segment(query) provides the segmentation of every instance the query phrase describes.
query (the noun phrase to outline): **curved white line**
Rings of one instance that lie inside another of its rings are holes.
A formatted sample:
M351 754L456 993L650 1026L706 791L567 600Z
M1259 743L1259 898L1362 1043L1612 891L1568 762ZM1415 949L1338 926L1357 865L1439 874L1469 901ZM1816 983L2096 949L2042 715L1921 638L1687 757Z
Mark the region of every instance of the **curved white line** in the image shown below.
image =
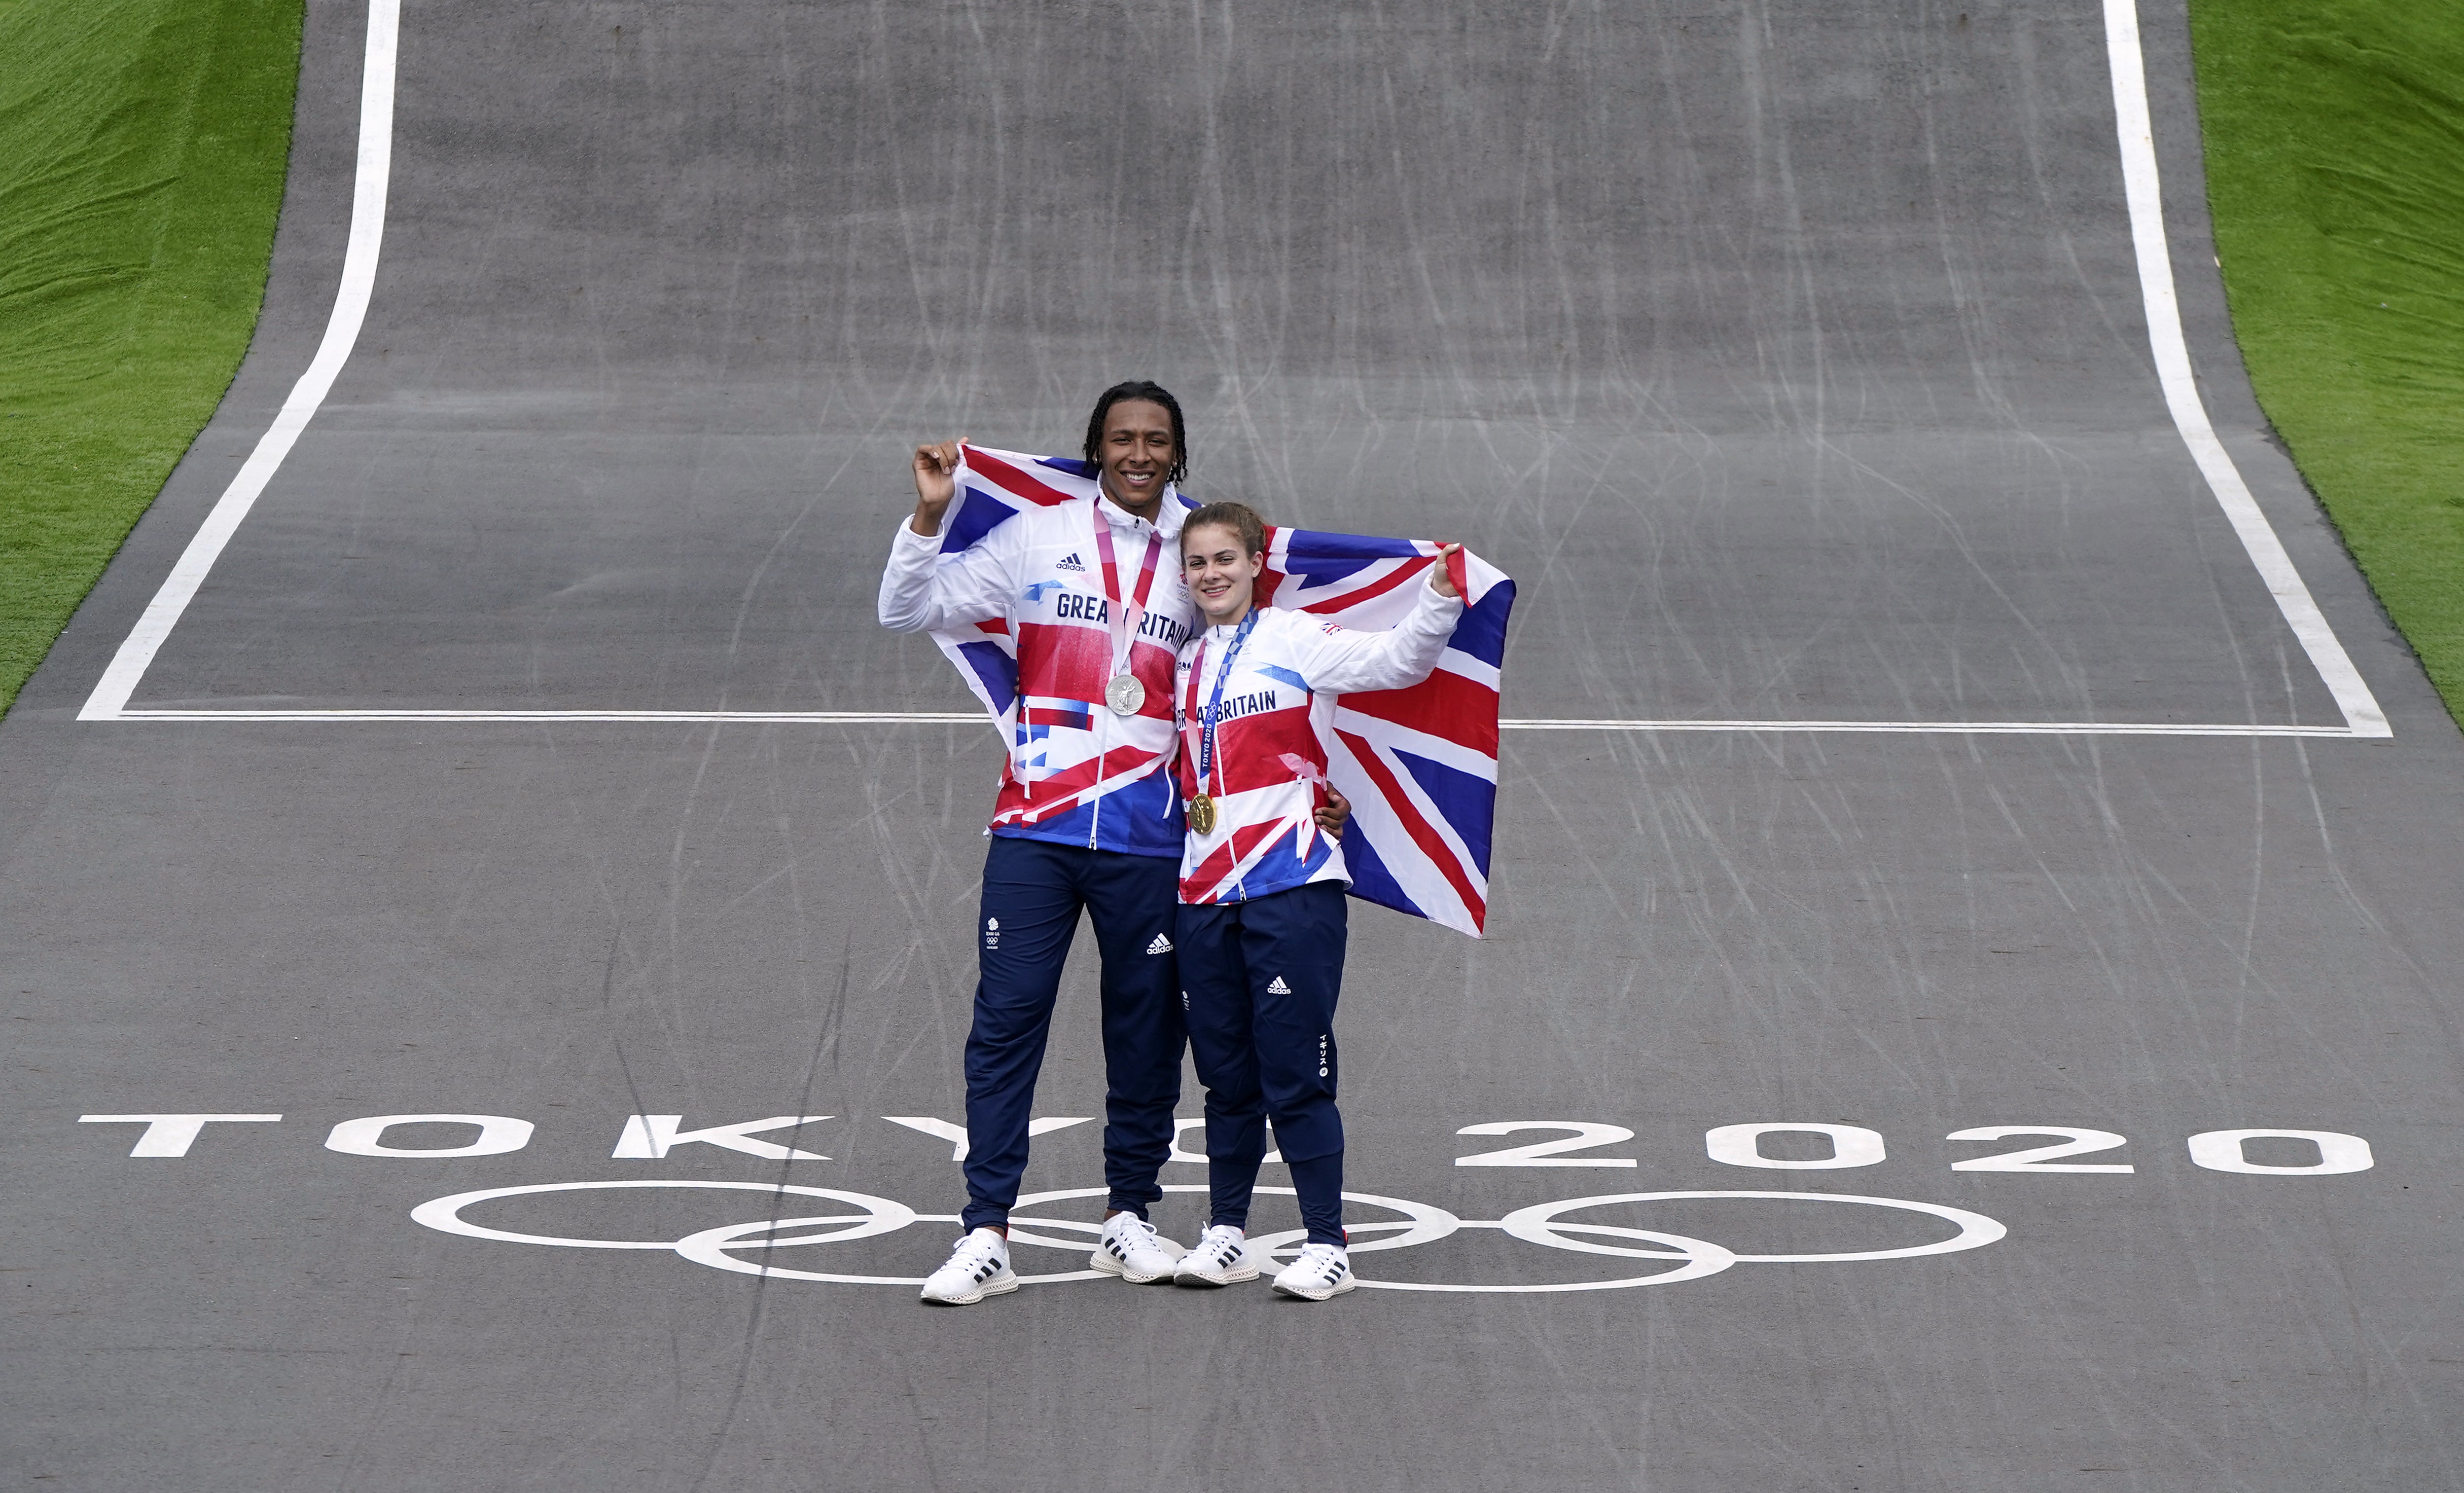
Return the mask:
M1927 1214L1956 1224L1960 1232L1950 1239L1894 1249L1806 1254L1733 1255L1735 1262L1837 1262L1906 1259L1960 1252L1983 1247L2007 1237L2007 1226L1990 1217L1943 1204L1856 1195L1806 1192L1724 1190L1654 1192L1601 1196L1531 1205L1508 1214L1498 1225L1511 1237L1573 1251L1634 1258L1664 1258L1657 1253L1562 1239L1557 1234L1577 1232L1653 1238L1648 1232L1595 1225L1557 1225L1556 1216L1583 1208L1663 1200L1741 1198L1745 1199L1855 1203Z
M369 304L384 230L388 183L400 0L369 0L356 177L350 231L341 281L325 333L312 362L117 652L79 713L80 720L121 719L130 695L225 547L319 406L352 350Z
M573 1248L672 1250L674 1241L592 1240L530 1234L488 1228L462 1219L461 1210L477 1203L502 1197L569 1192L678 1189L768 1193L775 1197L810 1197L831 1201L850 1201L867 1208L870 1221L846 1238L859 1238L900 1230L915 1220L914 1213L902 1203L867 1195L796 1184L723 1180L632 1178L517 1185L467 1192L429 1200L410 1210L411 1220L433 1230L476 1239ZM820 1220L797 1219L799 1226Z
M2103 0L2109 61L2127 205L2153 359L2168 409L2178 431L2281 612L2343 714L2351 736L2386 738L2393 734L2383 712L2334 633L2212 428L2196 389L2167 252L2135 0Z

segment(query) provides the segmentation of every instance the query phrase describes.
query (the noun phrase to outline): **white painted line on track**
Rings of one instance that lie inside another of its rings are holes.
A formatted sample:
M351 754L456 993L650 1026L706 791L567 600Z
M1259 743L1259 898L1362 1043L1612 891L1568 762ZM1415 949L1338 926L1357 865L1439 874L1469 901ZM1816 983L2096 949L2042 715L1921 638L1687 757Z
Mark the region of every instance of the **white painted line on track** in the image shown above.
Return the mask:
M78 719L120 719L131 694L225 547L324 400L354 346L371 297L384 230L388 185L400 0L369 0L354 198L346 255L335 302L319 350L260 441L222 494L92 692Z
M2281 611L2345 717L2345 727L2098 722L1526 719L1501 721L1502 730L1673 733L2116 736L2341 738L2390 736L2391 729L2213 430L2195 387L2166 243L2135 0L2103 0L2108 50L2125 193L2156 370L2177 429ZM355 343L371 296L383 235L388 181L400 0L370 0L353 214L341 285L323 340L310 366L115 656L78 714L78 719L226 722L963 724L982 716L948 713L428 710L253 710L128 709L135 688L222 551L324 399Z
M2328 624L2210 422L2196 388L2167 252L2136 0L2103 0L2108 53L2127 207L2154 362L2167 403L2178 431L2281 612L2343 713L2352 736L2384 737L2393 735L2385 714Z
M2355 734L2347 728L2215 723L2153 723L1944 721L1925 722L1785 720L1642 720L1519 719L1500 721L1501 729L1528 731L1602 731L1646 733L1833 733L1860 734L2348 737Z
M1504 731L1663 733L1797 733L1962 735L2021 735L2346 738L2360 734L2347 727L2214 723L1780 720L1511 718L1499 721ZM125 720L253 722L725 723L884 725L925 724L992 725L982 713L882 713L724 711L306 709L298 710L145 709L125 710L111 718Z
M113 718L128 720L288 722L725 723L808 724L973 724L991 728L992 722L984 713L908 713L575 710L571 711L330 709L286 710L186 710L146 708L124 711Z

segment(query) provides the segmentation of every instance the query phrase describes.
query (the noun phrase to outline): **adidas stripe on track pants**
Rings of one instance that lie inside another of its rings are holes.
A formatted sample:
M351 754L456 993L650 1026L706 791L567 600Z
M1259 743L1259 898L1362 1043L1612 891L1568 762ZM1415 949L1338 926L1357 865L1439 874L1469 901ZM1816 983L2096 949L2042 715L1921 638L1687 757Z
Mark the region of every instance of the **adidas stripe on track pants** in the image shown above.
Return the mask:
M980 976L965 1056L969 1149L963 1167L969 1198L961 1217L963 1227L1003 1226L1018 1196L1027 1159L1030 1112L1066 958L1083 908L1091 921L1101 957L1102 1030L1108 1079L1105 1157L1110 1208L1145 1214L1162 1196L1158 1178L1173 1143L1185 1038L1172 934L1177 908L1177 859L1130 854L997 834L990 838L977 928Z

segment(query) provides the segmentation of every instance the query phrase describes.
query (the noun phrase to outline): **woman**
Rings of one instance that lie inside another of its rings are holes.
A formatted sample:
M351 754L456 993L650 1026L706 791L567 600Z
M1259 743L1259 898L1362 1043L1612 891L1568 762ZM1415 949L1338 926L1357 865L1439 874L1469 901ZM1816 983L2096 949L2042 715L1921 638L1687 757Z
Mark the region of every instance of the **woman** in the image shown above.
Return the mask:
M1217 502L1187 515L1179 538L1183 582L1208 627L1180 650L1175 699L1181 736L1178 774L1186 822L1176 940L1191 1048L1206 1096L1211 1225L1175 1269L1176 1284L1201 1287L1255 1279L1260 1271L1243 1233L1270 1118L1309 1234L1299 1257L1274 1280L1278 1293L1318 1302L1353 1288L1341 1216L1343 1133L1335 1102L1337 1060L1331 1027L1345 959L1347 877L1340 844L1312 822L1325 784L1335 696L1347 692L1403 688L1425 679L1444 650L1463 604L1447 566L1458 546L1444 545L1405 621L1387 632L1353 632L1310 614L1253 604L1266 547L1264 522L1245 505Z

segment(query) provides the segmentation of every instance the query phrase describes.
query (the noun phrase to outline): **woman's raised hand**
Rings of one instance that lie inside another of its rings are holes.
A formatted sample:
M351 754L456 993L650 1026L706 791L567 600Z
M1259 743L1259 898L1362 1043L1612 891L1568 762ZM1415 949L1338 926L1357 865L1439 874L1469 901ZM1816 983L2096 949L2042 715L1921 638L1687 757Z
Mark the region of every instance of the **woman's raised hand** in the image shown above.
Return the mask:
M1437 562L1429 571L1431 587L1441 596L1459 600L1461 593L1454 583L1449 567L1450 559L1463 547L1458 543L1440 543Z
M914 450L912 471L918 500L912 526L918 535L931 536L938 533L942 517L956 494L955 472L961 459L962 439L917 446Z

